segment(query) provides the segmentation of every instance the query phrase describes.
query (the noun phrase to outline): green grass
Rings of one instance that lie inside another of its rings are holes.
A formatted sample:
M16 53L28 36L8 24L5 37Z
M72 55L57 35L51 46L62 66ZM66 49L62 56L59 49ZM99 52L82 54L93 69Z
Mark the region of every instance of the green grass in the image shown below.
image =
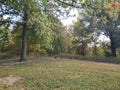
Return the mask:
M49 58L45 57L47 58L40 58L39 60L35 60L29 61L25 63L13 64L15 65L9 64L4 64L1 60L0 62L2 62L0 65L0 77L6 77L10 75L16 76L20 76L25 79L16 82L14 85L10 86L0 84L0 90L120 90L120 65L114 64L109 64L93 62L76 60L60 59Z

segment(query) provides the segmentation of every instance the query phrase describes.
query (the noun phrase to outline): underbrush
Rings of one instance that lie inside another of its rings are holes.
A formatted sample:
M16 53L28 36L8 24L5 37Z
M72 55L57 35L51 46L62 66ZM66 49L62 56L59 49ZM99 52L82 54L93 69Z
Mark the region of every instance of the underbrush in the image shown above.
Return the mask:
M60 54L62 55L57 55L53 56L56 58L59 57L60 58L73 59L84 60L89 61L102 62L107 63L120 64L120 57L115 57L109 56L111 57L99 56L82 56L76 55L72 55L66 54L68 55L64 54Z

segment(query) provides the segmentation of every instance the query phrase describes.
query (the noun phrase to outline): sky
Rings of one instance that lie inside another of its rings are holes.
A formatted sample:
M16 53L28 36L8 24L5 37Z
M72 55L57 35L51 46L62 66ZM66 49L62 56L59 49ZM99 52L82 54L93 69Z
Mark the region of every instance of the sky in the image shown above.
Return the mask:
M68 26L73 24L73 23L77 21L78 13L79 12L75 9L71 10L70 13L71 17L69 17L65 19L66 18L61 18L61 21L64 26ZM74 17L74 15L75 15L75 16Z
M11 20L13 21L17 21L22 22L22 20L21 16L16 16L4 15L3 18L6 19L13 17L12 18ZM12 30L13 30L13 26L16 24L10 24L10 25L9 29Z
M110 41L110 39L104 35L100 35L98 40L101 41Z
M73 17L69 17L65 19L66 18L61 18L61 21L64 26L69 27L70 25L74 25L72 24L77 21L78 16L78 12L77 9L74 9L70 11L70 15L76 15ZM104 35L101 34L99 37L98 41L109 41L109 38Z
M78 12L77 9L72 9L70 12L70 16L72 17L64 18L61 17L61 21L64 26L69 27L70 25L74 25L72 24L77 21L78 16ZM109 41L109 37L108 39L105 35L100 35L99 37L99 41ZM14 20L13 18L12 20L22 21L21 20L20 16L14 16ZM6 19L10 17L9 15L4 15L4 17L2 18ZM13 25L12 25L8 28L12 29L13 27Z

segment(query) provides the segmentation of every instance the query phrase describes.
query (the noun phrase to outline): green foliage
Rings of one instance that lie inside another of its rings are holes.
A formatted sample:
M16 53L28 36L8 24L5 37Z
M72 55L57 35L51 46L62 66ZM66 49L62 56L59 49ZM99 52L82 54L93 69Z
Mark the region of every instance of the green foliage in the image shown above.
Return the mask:
M10 43L11 43L10 40L10 31L5 27L7 26L1 26L0 31L0 45L1 49L0 47L0 52L6 52Z
M119 42L119 38L117 34L118 33L119 33L118 25L120 25L119 16L120 18L120 12L119 8L120 8L119 6L120 2L117 0L93 0L95 1L91 0L89 1L85 1L83 2L87 4L83 5L83 11L84 12L81 12L84 18L88 18L85 20L90 23L89 28L93 29L91 30L95 29L103 31L105 35L109 37L111 44L111 55L116 56L116 50L117 46L120 41ZM85 7L87 8L84 9L84 7Z
M53 54L61 54L63 51L65 47L64 48L65 43L64 45L65 42L63 38L58 37L58 38L55 39L53 43L53 48L54 46L53 50Z
M66 41L65 43L65 37L64 39L65 31L64 33L65 29L61 23L61 22L56 21L54 24L54 27L52 29L54 32L54 36L53 45L52 43L53 48L52 53L55 54L62 54L60 53L64 52L65 45Z
M34 23L31 23L30 29L28 33L28 39L29 45L27 46L31 49L28 51L32 52L32 51L36 54L50 54L55 52L59 52L57 53L61 52L63 46L62 42L63 43L62 35L64 27L63 29L62 25L59 20L55 17L51 15L50 16L46 16L44 12L42 12L42 15L39 15L38 18L34 19ZM40 17L42 16L43 18ZM60 43L59 41L60 39Z
M73 35L74 37L73 41L74 45L74 50L76 48L77 51L75 51L79 54L84 56L85 54L86 56L86 50L89 42L90 44L91 40L90 31L86 28L84 22L83 24L82 20L78 20L80 21L76 22L74 26L73 25L74 31Z
M16 11L17 13L12 14L14 15L18 15L18 13L20 13L24 14L22 16L21 14L23 22L22 20L21 24L20 22L17 23L20 23L20 26L23 26L23 28L19 28L24 31L24 25L25 23L27 28L25 28L28 34L25 35L27 35L28 45L28 53L37 54L46 54L54 52L55 50L59 52L61 52L62 48L61 50L59 49L58 50L54 48L61 48L63 47L64 40L60 38L62 37L64 37L61 34L62 31L59 31L63 29L62 25L58 19L57 19L56 15L54 15L56 11L59 7L57 3L58 3L57 1L53 2L46 0L35 0L37 1L31 0L32 1L26 0L8 0L6 1L2 1L2 5L3 4L9 7L9 9L17 10ZM21 49L18 47L17 49L17 45L20 46L21 44L20 45L21 40L22 39L18 38L21 33L22 35L21 31L17 31L17 37L14 32L12 35L14 36L15 35L12 40L13 40L11 45L9 47L13 48L14 46L13 52ZM59 45L56 46L57 43L56 42L60 39L60 41ZM11 14L11 13L12 12L8 12L8 14ZM26 17L26 20L24 20L24 17ZM21 38L25 36L21 35L22 36ZM11 36L10 36L11 38L13 37ZM56 6L55 4L56 2ZM23 41L25 41L24 39ZM19 40L20 42L18 42Z
M24 30L27 31L28 49L27 48L29 55L30 53L35 54L42 54L61 53L65 51L66 51L73 54L78 53L82 55L88 54L87 53L86 54L88 45L91 41L91 34L95 29L98 30L104 31L104 34L109 37L111 41L111 49L117 50L115 49L120 47L119 30L118 26L120 23L120 19L119 0L69 0L30 0L1 0L0 4L3 4L9 7L7 8L13 10L12 12L8 12L8 14L16 15L20 15L21 12L21 14L23 22L17 22L20 23L20 26L24 26L25 23L27 28ZM60 15L66 16L73 7L77 7L77 8L79 12L80 16L82 16L81 20L78 20L73 27L74 27L74 30L72 34L71 32L71 36L65 36L65 29L60 22L57 16ZM13 32L11 36L10 34L10 40L6 36L4 40L0 38L1 45L0 47L2 47L4 41L5 49L5 53L8 48L5 46L9 46L9 48L13 48L13 51L16 51L20 49L21 33L22 32L17 30L17 34ZM4 36L7 30L8 29L4 30L6 31L0 30L1 36ZM91 52L97 55L101 52L103 51L101 49L100 52L98 47L98 53L97 51ZM23 16L25 17L26 15L26 20L24 20ZM84 24L88 23L91 25L86 25ZM5 21L8 22L7 27L10 22ZM20 30L24 29L20 28ZM8 45L9 40L10 42ZM114 47L112 47L112 46L116 46Z

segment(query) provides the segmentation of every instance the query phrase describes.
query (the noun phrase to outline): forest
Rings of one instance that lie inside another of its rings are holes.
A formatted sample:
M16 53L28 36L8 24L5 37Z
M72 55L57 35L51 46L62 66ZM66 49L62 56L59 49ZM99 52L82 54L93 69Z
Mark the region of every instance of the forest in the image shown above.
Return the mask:
M22 61L26 60L27 56L48 55L62 55L60 54L70 55L75 56L73 55L84 56L92 56L119 57L120 53L120 36L119 38L120 32L120 5L119 0L67 0L61 1L63 0L30 0L32 1L26 0L5 0L7 1L4 0L0 1L0 55L1 59L9 57L8 58L16 56L20 57L20 61ZM62 24L61 21L60 17L64 17L65 18L73 17L75 16L69 16L69 12L74 9L77 9L78 13L77 21L67 27ZM103 35L110 40L100 40L99 35Z
M120 0L0 0L0 90L120 90ZM67 21L67 25L63 24ZM74 18L73 20L70 18Z

